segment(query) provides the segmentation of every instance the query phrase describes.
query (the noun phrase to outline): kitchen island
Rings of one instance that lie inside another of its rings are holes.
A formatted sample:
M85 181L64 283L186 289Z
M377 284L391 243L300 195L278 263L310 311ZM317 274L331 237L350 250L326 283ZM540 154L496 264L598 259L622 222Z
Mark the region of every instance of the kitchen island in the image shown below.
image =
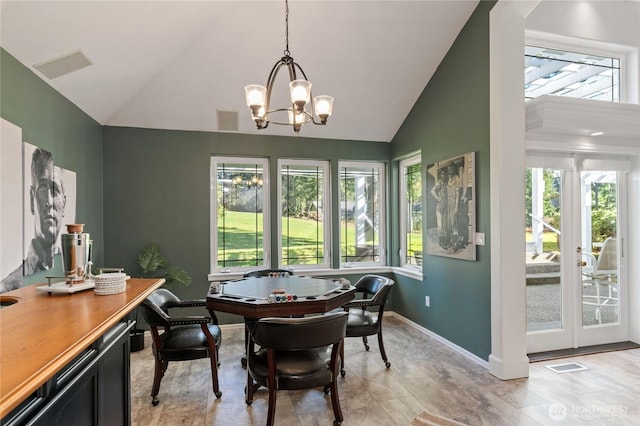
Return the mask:
M128 330L134 325L127 317L145 298L164 283L164 279L128 279L126 292L101 297L90 290L69 294L51 294L35 290L39 283L1 294L0 299L3 306L0 310L0 417L2 425L17 424L81 424L109 425L130 423L130 386Z

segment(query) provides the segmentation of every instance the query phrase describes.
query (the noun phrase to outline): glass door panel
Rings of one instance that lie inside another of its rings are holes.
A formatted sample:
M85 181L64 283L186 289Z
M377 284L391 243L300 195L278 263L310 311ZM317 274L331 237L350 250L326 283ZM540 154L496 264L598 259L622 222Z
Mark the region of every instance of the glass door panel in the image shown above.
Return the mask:
M609 171L582 171L580 175L581 189L582 239L581 248L582 252L581 271L582 309L582 327L616 324L620 322L620 306L618 282L620 265L618 254L618 240L617 236L618 222L618 194L617 173Z
M558 330L563 329L563 298L561 270L561 248L560 244L561 230L561 204L562 172L558 170L542 168L527 168L526 173L525 191L526 196L525 211L527 323L527 332Z

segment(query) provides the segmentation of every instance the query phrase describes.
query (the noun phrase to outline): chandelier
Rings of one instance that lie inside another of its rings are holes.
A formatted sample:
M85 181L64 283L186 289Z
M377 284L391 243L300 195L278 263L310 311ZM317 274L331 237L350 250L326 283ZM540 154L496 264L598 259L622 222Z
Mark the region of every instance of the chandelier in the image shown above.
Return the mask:
M246 101L251 110L252 117L256 123L258 129L267 128L270 122L281 125L292 125L295 132L299 132L302 125L311 122L317 125L325 125L328 118L332 113L333 97L324 95L314 97L312 103L310 102L312 85L308 80L303 70L297 62L290 56L288 34L288 19L289 13L288 0L285 0L286 11L285 18L285 37L286 45L283 56L273 67L269 75L266 86L253 84L245 86ZM288 71L290 83L289 83L291 106L286 108L280 108L270 109L272 90L277 74L282 67L286 67ZM272 119L272 115L279 115L286 113L285 117L280 121ZM302 78L298 78L297 71L301 74Z

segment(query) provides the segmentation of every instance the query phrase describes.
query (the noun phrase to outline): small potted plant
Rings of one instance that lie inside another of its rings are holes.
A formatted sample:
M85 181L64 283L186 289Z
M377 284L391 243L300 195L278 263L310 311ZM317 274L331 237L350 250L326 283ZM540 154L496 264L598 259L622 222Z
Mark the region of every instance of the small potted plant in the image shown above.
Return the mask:
M170 265L168 261L162 254L159 247L156 243L150 243L143 247L138 256L137 262L141 269L143 278L155 277L165 279L165 285L169 287L184 287L191 284L191 277L187 272L179 267ZM141 326L138 308L135 312L136 328L130 331L130 344L132 353L144 349L144 330Z

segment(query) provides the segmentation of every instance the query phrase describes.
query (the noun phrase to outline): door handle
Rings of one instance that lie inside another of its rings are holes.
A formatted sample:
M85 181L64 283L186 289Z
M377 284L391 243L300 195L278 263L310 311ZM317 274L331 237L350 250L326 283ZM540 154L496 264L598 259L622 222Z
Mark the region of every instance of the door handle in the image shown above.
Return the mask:
M578 261L577 264L578 267L583 267L587 265L586 261Z

